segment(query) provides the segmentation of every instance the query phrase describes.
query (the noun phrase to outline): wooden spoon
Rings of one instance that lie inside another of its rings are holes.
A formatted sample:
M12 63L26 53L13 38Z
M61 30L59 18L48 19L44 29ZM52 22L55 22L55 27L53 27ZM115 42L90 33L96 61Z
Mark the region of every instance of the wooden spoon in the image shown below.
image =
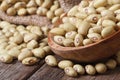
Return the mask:
M54 35L50 33L48 35L48 43L54 53L66 59L68 59L80 62L93 62L101 60L109 57L113 55L119 50L120 50L120 30L118 31L112 35L95 43L85 46L75 47L64 47L57 44L53 41L53 37Z

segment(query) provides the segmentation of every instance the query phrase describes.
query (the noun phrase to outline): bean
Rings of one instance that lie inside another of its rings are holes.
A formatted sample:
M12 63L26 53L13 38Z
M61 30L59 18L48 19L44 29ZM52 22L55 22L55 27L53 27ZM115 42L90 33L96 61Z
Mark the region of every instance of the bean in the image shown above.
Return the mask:
M35 57L28 57L22 60L22 64L26 65L30 65L28 66L36 64L39 60Z
M31 33L39 35L41 37L43 35L40 27L36 26L31 26L30 31Z
M62 36L54 36L54 40L57 44L62 45L63 45L63 41L66 39Z
M52 18L52 23L57 26L58 25L60 24L60 18L59 17L56 17Z
M113 59L108 60L106 63L106 67L107 65L108 69L112 69L116 68L117 64L117 62Z
M91 75L95 75L96 71L95 67L91 65L86 65L85 68L87 74Z
M104 73L108 70L107 69L106 65L102 63L99 63L95 65L95 68L98 73Z
M8 43L6 42L2 42L4 43L0 43L0 49L5 49L7 47Z
M95 8L102 7L107 5L107 0L95 0L93 5L94 5Z
M13 57L5 53L4 54L0 54L0 61L6 63L11 63L13 61Z
M43 4L40 6L46 8L50 8L51 4L52 6L52 1L50 0L44 0Z
M83 36L81 34L77 34L74 39L74 45L77 47L83 45Z
M55 10L55 14L56 16L60 16L63 12L64 14L64 12L62 8L59 8Z
M32 50L34 56L40 58L44 58L45 57L45 53L44 49L40 48L36 48Z
M18 15L21 16L25 16L27 14L27 10L24 8L20 8L17 12Z
M35 0L36 4L39 6L41 6L44 1L45 0Z
M65 35L66 38L74 39L76 34L78 33L75 31L69 31L71 32L67 32Z
M112 27L107 27L103 28L103 30L101 32L101 36L104 38L109 36L115 32L114 28Z
M46 8L40 7L39 7L36 12L36 14L41 16L45 16L48 10Z
M32 40L38 40L38 35L31 33L26 33L24 36L24 42L28 42Z
M97 13L94 7L86 7L82 9L84 10L80 12L83 12L89 15L94 14L96 14Z
M32 15L36 13L37 9L36 7L29 7L31 8L27 8L27 12Z
M57 62L58 63L56 58L54 56L50 55L48 55L47 57L46 55L45 62L50 66L57 66Z
M5 1L3 1L0 6L0 10L5 11L9 8L10 4L9 4Z
M90 24L87 22L84 21L80 24L82 25L79 25L78 29L78 33L83 35L87 35L87 33L90 27Z
M96 14L93 14L89 15L86 19L88 22L95 23L101 18L101 15Z
M89 39L84 39L83 42L84 47L86 45L88 45L93 43L93 41Z
M52 54L52 52L49 46L45 46L44 48L43 46L43 50L44 50L46 55Z
M54 12L52 11L48 11L46 15L47 15L47 18L52 19L54 16Z
M72 9L71 8L67 14L69 16L75 16L75 15L78 11L78 6L74 6Z
M42 48L48 45L46 42L42 42L38 45Z
M103 17L107 15L114 15L114 12L110 10L103 10L101 13L102 18Z
M37 6L35 0L31 0L27 3L26 7L29 8L36 7Z
M116 16L116 18L119 22L120 21L120 14Z
M109 9L109 10L114 11L118 10L120 8L120 4L114 4L116 5L112 5Z
M59 7L59 5L55 4L56 5L52 5L50 9L52 11L54 11L58 9Z
M120 13L120 9L114 11L115 15L119 15Z
M20 53L21 51L17 48L19 47L15 47L11 48L8 52L8 54L12 56L14 58L18 58L18 56Z
M8 8L6 14L7 12L7 15L11 16L15 16L16 15L16 11L15 8L11 7L12 8Z
M64 39L63 44L65 47L73 47L74 45L74 43L73 39Z
M50 32L50 33L58 35L64 35L65 34L65 30L61 28L53 28Z
M27 45L28 50L29 49L33 49L37 47L38 47L38 42L36 40L32 40L28 42Z
M72 67L73 65L73 63L71 61L67 60L63 60L59 62L58 65L59 68L64 69L67 67Z
M88 16L86 13L81 12L77 12L75 15L77 18L84 19Z
M106 10L106 7L99 7L95 10L99 13L100 13L104 10Z
M33 56L33 52L32 54L31 50L27 49L25 50L23 50L18 56L18 60L21 61L28 57L32 57Z
M90 3L86 0L84 0L80 2L79 7L82 7L83 8L88 6L89 4Z
M75 64L73 67L74 70L78 73L82 75L85 74L85 70L83 66L78 64Z
M25 8L26 7L26 3L24 2L18 2L14 4L14 8L17 10L22 9L20 8Z
M110 20L103 20L102 25L102 26L106 27L111 26L115 27L116 25L116 23L114 21Z
M101 35L97 33L91 33L87 35L88 38L94 42L98 41L102 39Z
M64 71L66 75L73 77L76 77L77 76L77 72L71 67L65 67Z

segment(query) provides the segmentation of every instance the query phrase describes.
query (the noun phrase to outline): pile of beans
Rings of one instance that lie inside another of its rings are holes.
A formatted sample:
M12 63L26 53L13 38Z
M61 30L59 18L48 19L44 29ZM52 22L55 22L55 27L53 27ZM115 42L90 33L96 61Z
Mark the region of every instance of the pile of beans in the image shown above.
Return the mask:
M8 14L6 15L14 16L16 15L21 16L32 15L36 14L42 16L47 16L47 19L48 17L51 21L52 19L53 24L56 20L60 19L59 18L63 13L64 12L62 8L60 8L60 4L59 4L58 0L1 0L0 9L5 12Z
M50 31L51 33L55 35L53 39L54 41L55 42L60 45L66 47L75 47L88 45L96 42L113 34L120 29L120 0L95 0L87 2L89 1L87 0L82 0L80 4L75 6L68 12L66 17L63 17L62 22L64 23L62 23L58 26Z
M46 56L45 61L49 66L58 66L59 68L64 70L65 74L71 77L75 77L79 75L89 74L90 75L94 75L98 73L99 74L103 74L108 70L112 70L116 68L118 64L119 66L120 64L120 51L118 51L118 54L117 52L114 58L109 59L103 63L104 62L100 62L93 64L85 64L87 65L83 64L85 65L80 64L76 63L78 64L74 64L72 61L68 60L64 60L58 61L57 58L56 58L52 55L50 55Z
M28 65L32 65L36 63L41 59L45 57L46 55L51 54L51 52L50 48L47 43L48 43L47 40L47 35L49 30L48 27L44 26L46 27L31 26L33 25L26 26L26 27L22 25L17 25L11 24L5 21L0 21L0 61L6 63L10 63L15 59L19 59L17 60L22 62L22 64Z

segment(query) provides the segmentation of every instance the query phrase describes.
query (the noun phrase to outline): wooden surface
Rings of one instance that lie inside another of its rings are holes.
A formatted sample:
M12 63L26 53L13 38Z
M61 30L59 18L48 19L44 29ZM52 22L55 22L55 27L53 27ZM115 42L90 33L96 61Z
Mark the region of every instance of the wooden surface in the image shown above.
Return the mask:
M115 68L117 69L107 71L105 74L101 75L90 76L86 74L86 75L76 77L76 78L69 77L64 74L63 70L62 70L57 67L51 67L46 64L45 64L44 60L41 60L39 63L33 66L25 66L20 63L21 62L15 61L11 64L8 64L0 63L0 80L120 80L120 67Z

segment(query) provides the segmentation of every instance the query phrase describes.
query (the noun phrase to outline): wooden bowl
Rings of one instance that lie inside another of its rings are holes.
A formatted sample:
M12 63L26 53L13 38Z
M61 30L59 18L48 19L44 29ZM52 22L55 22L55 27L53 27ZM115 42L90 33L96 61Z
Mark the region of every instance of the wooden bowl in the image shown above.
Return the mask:
M48 35L48 43L54 53L66 59L68 59L80 62L93 62L108 58L109 57L113 55L119 50L120 50L120 30L118 31L112 35L95 43L85 46L75 47L64 47L57 44L53 41L53 37L54 35L50 33Z

